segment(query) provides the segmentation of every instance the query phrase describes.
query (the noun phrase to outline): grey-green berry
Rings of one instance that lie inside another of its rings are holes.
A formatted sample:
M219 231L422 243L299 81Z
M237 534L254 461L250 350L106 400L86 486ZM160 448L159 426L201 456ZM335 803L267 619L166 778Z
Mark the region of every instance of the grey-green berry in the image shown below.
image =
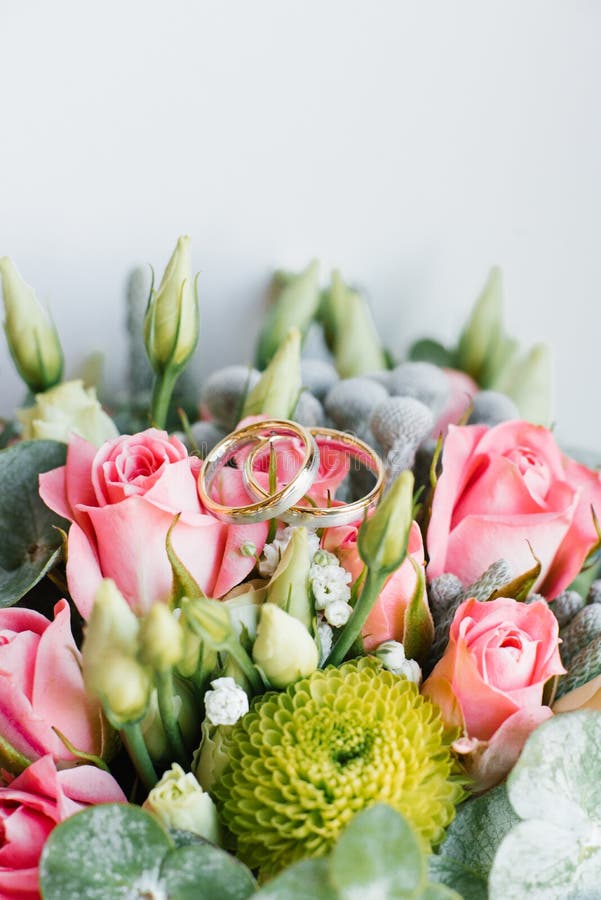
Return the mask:
M577 689L601 674L601 635L598 635L575 655L570 664L568 674L560 679L557 691L557 699L573 690Z
M583 598L577 591L571 590L566 590L557 596L550 604L550 608L554 614L559 624L560 628L564 628L584 606L585 602Z
M314 358L303 358L301 361L301 372L302 384L306 388L316 397L321 401L323 400L331 388L340 380L337 372L333 365L325 360Z
M237 423L247 391L252 389L260 379L260 373L255 369L242 365L232 365L215 371L209 377L203 386L201 393L201 404L215 421L229 431L234 428Z
M420 401L410 397L389 397L375 407L369 420L369 424L376 439L386 454L396 449L397 454L402 453L404 445L412 448L414 453L417 448L430 434L434 424L434 420L431 410Z
M572 662L579 653L595 638L601 634L601 604L591 604L580 610L566 627L559 632L562 642L560 646L560 653L562 661L566 667L570 668Z
M447 403L450 393L450 383L444 371L436 365L426 362L405 362L396 367L390 374L390 392L392 396L412 397L429 407L435 416L439 414Z
M492 594L507 584L512 580L513 576L510 566L505 560L501 559L494 563L473 583L465 588L464 593L465 598L474 598L480 601L487 601Z
M476 393L472 401L472 411L469 418L469 424L484 424L492 427L502 422L520 418L517 406L509 397L502 393L490 390L486 390Z
M376 382L366 378L358 377L340 381L331 388L325 399L325 410L338 428L358 431L358 429L367 430L369 419L374 408L379 403L388 398L388 394L385 388Z

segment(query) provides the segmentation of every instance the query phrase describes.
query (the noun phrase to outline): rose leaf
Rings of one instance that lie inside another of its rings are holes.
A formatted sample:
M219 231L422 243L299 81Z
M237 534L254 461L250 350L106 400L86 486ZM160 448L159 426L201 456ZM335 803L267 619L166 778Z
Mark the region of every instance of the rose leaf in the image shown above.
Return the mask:
M13 605L24 596L36 585L60 558L62 539L57 527L66 530L69 524L46 507L39 495L38 488L38 474L65 464L66 446L54 441L28 441L15 444L0 452L0 608Z

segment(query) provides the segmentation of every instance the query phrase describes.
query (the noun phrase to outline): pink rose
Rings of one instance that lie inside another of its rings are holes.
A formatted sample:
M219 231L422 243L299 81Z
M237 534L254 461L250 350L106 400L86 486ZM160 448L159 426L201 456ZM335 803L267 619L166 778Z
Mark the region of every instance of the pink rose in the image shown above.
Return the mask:
M445 653L423 685L422 692L441 707L447 725L462 728L463 736L454 746L458 752L472 755L468 769L481 789L491 786L503 777L516 760L529 733L553 713L542 702L544 685L549 678L566 672L560 660L557 620L543 600L527 604L504 598L486 602L469 599L460 605L453 620Z
M419 526L414 521L410 532L407 557L402 564L388 579L365 623L362 632L365 649L371 651L384 641L395 640L400 642L404 640L405 611L418 586L418 577L411 559L419 566L424 565L424 549ZM343 567L352 574L353 584L362 572L364 565L357 548L357 537L360 525L350 525L331 528L325 532L322 543L324 549L335 554ZM424 578L422 602L427 604Z
M77 750L100 756L103 752L103 735L108 727L103 719L100 704L85 693L80 665L80 656L71 633L69 605L64 599L55 605L53 623L37 612L16 607L0 610L0 766L13 771L20 771L31 761L49 753L60 766L72 765L77 761L52 729L57 728Z
M155 601L165 601L171 595L172 575L165 546L167 532L177 514L181 516L171 535L175 552L204 591L211 596L222 596L246 577L255 565L254 558L240 554L241 543L252 541L260 553L267 534L267 525L227 526L204 512L197 492L197 479L201 462L189 455L180 440L154 428L132 436L122 436L101 446L99 450L80 437L73 437L68 447L66 465L40 475L40 494L48 506L72 522L68 537L67 578L70 592L83 617L88 618L102 577L112 578L137 614L145 613ZM233 469L224 469L216 480L215 491L218 500L241 506L249 501L239 473Z
M448 400L433 429L432 434L436 439L440 434L446 436L449 426L458 424L463 418L469 408L474 396L479 390L478 385L469 375L462 371L450 368L443 369L448 379L450 390Z
M428 577L432 579L444 572L454 573L465 585L474 581L495 561L504 558L517 576L534 566L530 544L542 567L535 589L553 600L576 576L597 539L590 506L594 506L601 518L601 476L561 454L550 430L521 421L510 421L491 428L479 425L460 427L450 426L443 450L442 473L436 488L427 540L429 554Z
M0 899L5 900L37 900L40 896L38 882L38 863L46 839L56 825L89 805L113 802L126 802L126 798L114 778L108 773L89 765L58 772L49 754L33 763L7 786L0 787Z

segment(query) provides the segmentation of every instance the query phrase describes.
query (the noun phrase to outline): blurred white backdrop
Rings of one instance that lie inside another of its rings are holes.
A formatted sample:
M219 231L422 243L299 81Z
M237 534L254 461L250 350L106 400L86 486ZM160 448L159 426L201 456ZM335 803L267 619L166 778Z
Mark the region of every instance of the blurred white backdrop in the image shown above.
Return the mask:
M598 408L601 260L601 4L596 0L303 0L177 0L91 3L0 0L0 255L9 254L54 313L72 369L96 347L107 353L109 385L117 385L124 371L122 291L129 266L143 261L163 269L179 233L192 235L194 266L201 271L202 329L197 365L200 375L221 363L251 359L263 289L274 266L302 267L313 255L341 268L346 277L365 286L387 345L397 354L424 332L451 342L493 262L504 270L508 327L526 342L548 338L556 356L558 433L569 443L601 447L601 416ZM0 350L0 412L7 412L21 394L4 345Z

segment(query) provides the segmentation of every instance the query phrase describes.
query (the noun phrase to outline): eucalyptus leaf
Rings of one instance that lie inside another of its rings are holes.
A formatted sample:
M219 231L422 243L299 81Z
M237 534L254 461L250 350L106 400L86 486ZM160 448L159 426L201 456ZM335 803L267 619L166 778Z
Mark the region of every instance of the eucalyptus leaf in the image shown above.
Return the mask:
M377 804L355 816L342 834L331 855L330 864L330 876L341 900L356 900L363 896L376 896L381 900L413 896L425 883L426 865L418 837L407 821L390 807L384 804Z
M28 441L15 444L0 452L0 608L13 605L29 592L58 561L61 552L62 538L57 528L67 530L69 523L54 513L44 504L39 495L38 484L38 474L63 465L66 457L66 445L53 441Z
M162 864L160 874L160 883L170 900L243 900L255 894L256 882L249 870L245 865L225 851L206 842L178 848L169 852Z
M125 804L104 804L87 808L64 821L53 830L44 847L40 862L40 886L44 900L117 900L131 896L134 890L139 890L141 896L158 885L161 862L173 845L169 837L155 818L136 806Z
M454 367L454 353L437 341L429 338L418 339L413 343L409 350L408 359L412 361L423 361L432 363L441 367Z
M489 888L491 900L511 900L528 896L529 900L570 900L599 897L599 874L601 870L601 713L582 710L557 715L540 726L530 735L519 759L508 780L509 800L521 820L500 844L490 873Z
M456 817L448 829L445 839L438 853L429 859L430 877L457 891L466 900L486 900L488 893L488 878L495 854L502 840L515 824L519 823L519 818L510 805L505 785L501 785L483 795L469 800L457 808Z
M307 859L293 865L272 880L255 894L256 900L305 900L309 897L313 900L338 900L339 894L331 885L329 879L329 864L327 859Z

